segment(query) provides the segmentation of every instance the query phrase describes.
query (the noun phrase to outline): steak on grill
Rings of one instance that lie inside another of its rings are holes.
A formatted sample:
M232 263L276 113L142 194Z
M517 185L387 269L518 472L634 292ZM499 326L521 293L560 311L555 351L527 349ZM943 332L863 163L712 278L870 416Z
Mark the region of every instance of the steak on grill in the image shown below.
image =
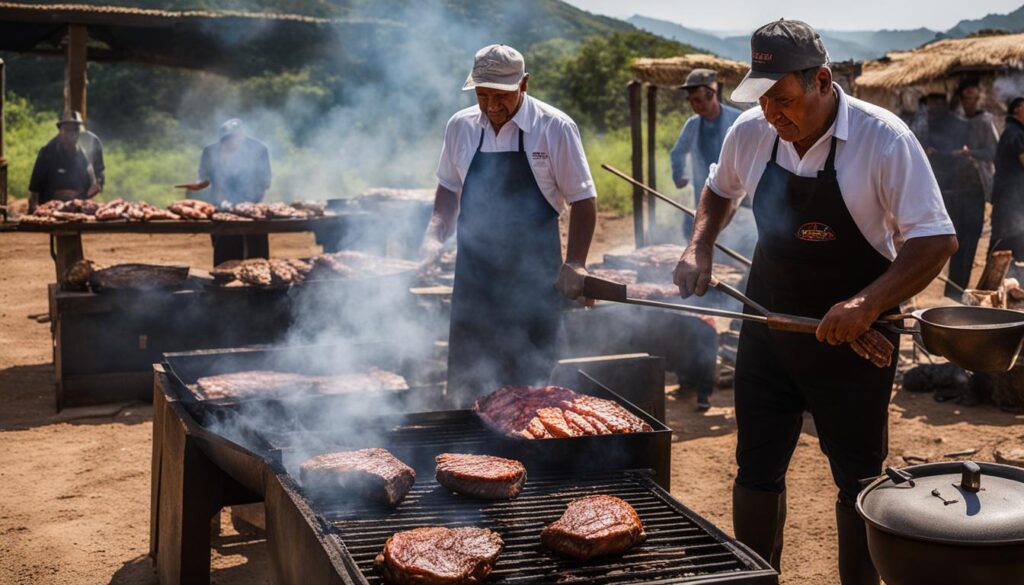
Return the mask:
M197 381L197 386L204 399L209 400L230 398L238 399L282 393L288 391L299 392L313 390L316 386L317 381L315 377L294 373L271 371L253 370L201 377Z
M343 493L348 493L394 506L403 500L415 481L415 471L383 448L370 448L354 451L328 453L309 459L300 466L300 477L303 485L312 490L322 491L337 490Z
M168 266L133 263L127 263L94 270L89 277L90 285L95 289L142 289L176 287L187 279L190 267L184 266Z
M436 457L436 479L441 485L454 492L473 497L485 499L511 499L518 496L526 479L526 469L522 463L515 460L486 455L457 454L443 453Z
M613 401L577 393L571 390L555 386L540 387L506 386L478 400L473 408L483 421L493 428L508 435L530 439L560 438L618 433L650 432L652 428L640 418Z
M486 580L499 556L504 544L498 533L486 529L473 527L452 528L440 527L423 527L396 533L386 541L383 551L376 556L374 565L387 582L393 585L476 585Z
M317 390L324 394L342 394L376 392L400 392L409 390L409 385L406 379L397 373L381 370L377 368L372 368L368 371L363 373L338 374L319 377L317 381Z
M541 542L549 548L564 555L578 559L585 560L596 557L620 553L643 542L646 538L642 522L633 507L620 498L606 495L596 495L572 500L561 518L544 528L541 534Z

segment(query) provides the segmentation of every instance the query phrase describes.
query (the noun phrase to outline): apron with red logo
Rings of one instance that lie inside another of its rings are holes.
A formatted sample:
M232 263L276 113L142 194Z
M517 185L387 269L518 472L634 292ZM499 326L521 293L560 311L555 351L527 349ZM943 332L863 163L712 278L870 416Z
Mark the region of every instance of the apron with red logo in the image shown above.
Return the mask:
M887 406L895 369L895 359L889 368L879 368L855 354L847 344L833 346L818 341L812 334L771 331L761 324L744 322L741 334L736 371L736 402L739 437L737 457L740 468L737 481L748 488L775 491L783 490L785 471L800 432L804 410L813 414L823 449L828 457L844 500L856 495L859 479L878 473L886 452ZM779 138L753 197L753 212L759 235L746 293L771 311L817 318L823 317L835 303L849 299L883 274L892 263L865 239L846 207L836 175L835 163L837 139L833 136L825 168L815 177L802 177L785 170L776 161ZM898 347L896 335L886 334Z

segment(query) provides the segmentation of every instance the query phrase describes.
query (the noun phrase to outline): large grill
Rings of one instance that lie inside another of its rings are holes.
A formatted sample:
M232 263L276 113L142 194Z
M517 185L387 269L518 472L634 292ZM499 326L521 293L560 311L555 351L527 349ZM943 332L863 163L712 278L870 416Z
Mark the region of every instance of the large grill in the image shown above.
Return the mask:
M370 413L342 421L323 413L325 402L216 405L198 402L189 387L199 375L286 363L281 352L260 350L170 355L156 375L154 439L154 536L153 549L162 583L203 583L209 571L207 510L240 503L264 500L272 563L278 582L359 585L382 583L372 566L386 539L396 531L425 525L480 526L497 531L507 544L488 583L723 583L776 584L776 575L767 564L668 495L671 430L587 373L594 365L563 365L553 381L587 394L615 400L651 425L653 432L543 440L513 439L491 431L470 411L462 410L383 415ZM384 447L417 470L417 484L397 509L307 494L298 483L298 467L308 456L365 446ZM539 540L540 529L560 516L571 499L592 494L616 495L634 505L646 527L648 541L623 555L584 562L561 559L542 547ZM484 502L451 495L434 482L434 457L443 451L491 454L520 459L530 474L522 494L514 501ZM258 425L250 424L246 408L273 409ZM640 371L645 358L639 358L616 371ZM648 377L620 376L615 385L629 384ZM378 345L369 354L383 356Z
M357 584L383 584L373 567L373 560L393 533L422 526L473 526L491 529L500 534L506 545L487 583L567 584L714 583L756 584L776 582L775 572L666 493L644 472L627 471L581 477L529 477L519 498L511 501L486 502L453 495L433 481L420 479L405 500L395 509L338 500L314 500L314 506L334 529L331 538L351 559L352 578ZM542 547L539 537L542 528L558 518L572 499L596 494L613 495L626 500L637 510L647 532L647 540L623 555L583 562L561 558Z

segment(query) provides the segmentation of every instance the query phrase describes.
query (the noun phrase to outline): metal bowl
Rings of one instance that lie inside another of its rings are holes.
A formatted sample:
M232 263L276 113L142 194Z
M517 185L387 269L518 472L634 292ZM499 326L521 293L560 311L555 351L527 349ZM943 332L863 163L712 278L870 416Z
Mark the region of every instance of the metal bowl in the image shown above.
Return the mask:
M953 363L967 370L982 372L1005 372L1013 367L1024 343L1024 313L1012 310L967 306L952 306L917 310L912 313L887 317L887 321L913 319L917 321L917 327L913 329L892 328L895 332L919 335L923 346L930 353L943 356Z

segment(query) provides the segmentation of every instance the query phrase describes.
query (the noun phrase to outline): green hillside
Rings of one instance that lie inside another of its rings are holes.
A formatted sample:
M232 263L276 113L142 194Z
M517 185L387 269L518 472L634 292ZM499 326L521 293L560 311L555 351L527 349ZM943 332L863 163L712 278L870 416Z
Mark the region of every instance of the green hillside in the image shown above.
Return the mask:
M460 90L477 48L495 41L515 46L526 55L532 93L573 115L592 148L615 153L609 162L628 164L625 91L631 60L638 56L674 56L690 51L689 47L639 30L628 23L587 13L558 0L442 0L424 3L411 0L284 0L170 0L86 0L90 3L173 10L229 10L286 12L312 16L387 20L390 24L361 36L337 38L339 52L321 60L297 65L285 59L305 40L297 37L268 54L251 55L261 69L243 78L231 79L197 71L130 64L91 63L89 67L89 125L104 141L111 161L106 195L160 201L180 195L167 185L193 178L200 148L214 139L217 126L227 118L243 117L253 135L269 145L274 166L273 198L346 196L372 185L401 187L431 185L445 122L454 112L473 103L472 94ZM24 194L34 151L54 132L50 123L62 106L63 62L59 59L0 54L6 60L9 98L19 98L17 120L33 125L19 128L18 160L11 160L11 192ZM661 97L667 129L663 141L670 143L678 130L683 102L665 91ZM605 185L613 208L616 195L626 196L624 185Z

